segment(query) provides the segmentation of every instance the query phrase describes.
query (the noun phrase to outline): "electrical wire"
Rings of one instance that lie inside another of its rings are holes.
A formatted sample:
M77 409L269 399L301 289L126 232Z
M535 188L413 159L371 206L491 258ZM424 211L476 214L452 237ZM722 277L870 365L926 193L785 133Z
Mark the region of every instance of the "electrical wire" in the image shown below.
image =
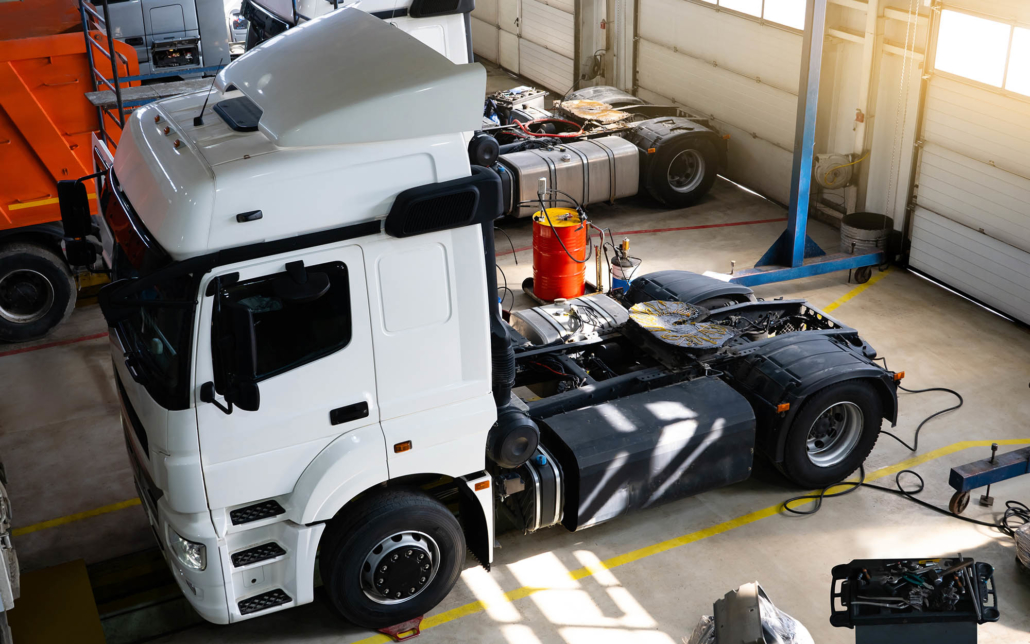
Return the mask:
M518 264L517 255L512 240L510 236L507 232L502 229L495 226L493 231L502 233L508 240L511 247L512 252L516 266Z
M823 500L851 494L861 487L869 488L899 496L930 510L968 523L996 529L1013 538L1016 531L1023 525L1030 523L1030 509L1023 503L1011 500L1006 502L1006 509L1001 519L996 522L987 522L955 514L950 509L937 506L915 497L925 489L925 481L917 472L907 469L899 471L895 476L895 488L885 487L865 482L866 475L864 464L859 466L860 474L858 480L846 480L826 487L814 493L797 496L787 499L782 506L785 512L796 515L807 516L817 513L821 508ZM962 396L956 391L940 387L921 389L909 389L898 386L904 391L915 394L939 391L950 393L958 397L958 404L938 411L925 418L918 426L914 434L914 445L911 446L890 432L880 431L896 440L912 452L917 451L919 433L929 421L943 414L960 408L964 403ZM915 489L906 489L901 481L902 475L912 475L919 483ZM841 492L828 492L836 487L846 487ZM810 509L801 509L797 506L813 503ZM886 360L880 357L886 370Z

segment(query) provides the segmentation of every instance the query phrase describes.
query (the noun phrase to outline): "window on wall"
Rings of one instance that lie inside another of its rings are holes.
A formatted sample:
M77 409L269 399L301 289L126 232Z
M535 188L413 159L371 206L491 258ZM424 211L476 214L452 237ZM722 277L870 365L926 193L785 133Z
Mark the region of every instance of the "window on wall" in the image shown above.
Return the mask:
M797 29L804 30L804 25L807 0L701 0L705 2L726 9Z
M942 10L940 19L935 62L935 69L995 87L1030 96L1030 30L1005 23L951 10Z

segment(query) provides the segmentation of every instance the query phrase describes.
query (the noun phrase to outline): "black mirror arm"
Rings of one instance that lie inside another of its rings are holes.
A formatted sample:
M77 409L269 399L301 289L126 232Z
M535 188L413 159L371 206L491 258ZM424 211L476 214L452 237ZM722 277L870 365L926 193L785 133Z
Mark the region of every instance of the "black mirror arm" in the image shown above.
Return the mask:
M216 406L222 412L227 415L231 414L233 410L233 403L227 400L227 405L223 405L215 398L215 388L214 383L209 381L203 384L200 391L200 400L206 403L210 403Z

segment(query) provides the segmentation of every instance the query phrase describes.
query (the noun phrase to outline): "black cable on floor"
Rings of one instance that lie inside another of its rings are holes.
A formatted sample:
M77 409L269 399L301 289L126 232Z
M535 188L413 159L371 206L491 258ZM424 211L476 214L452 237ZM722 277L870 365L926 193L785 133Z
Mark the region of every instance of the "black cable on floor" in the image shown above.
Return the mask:
M938 387L923 389L908 389L899 385L899 389L906 392L915 394L939 391L949 393L957 397L959 402L955 405L938 411L924 419L917 427L914 433L914 444L910 446L903 440L891 432L881 430L881 434L887 435L900 443L908 449L913 452L917 451L918 447L920 433L923 427L931 420L945 413L958 409L963 406L964 402L963 397L958 392L948 388Z

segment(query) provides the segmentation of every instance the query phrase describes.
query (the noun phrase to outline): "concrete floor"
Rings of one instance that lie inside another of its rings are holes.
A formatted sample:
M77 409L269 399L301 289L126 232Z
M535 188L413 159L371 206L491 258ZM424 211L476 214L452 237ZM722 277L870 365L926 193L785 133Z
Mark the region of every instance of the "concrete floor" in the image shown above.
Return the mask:
M726 591L758 579L778 606L803 622L819 644L853 642L853 632L829 627L827 605L831 567L857 558L924 557L959 553L995 564L1002 620L979 628L981 643L1030 643L1030 577L1016 570L1012 540L987 529L935 514L896 497L867 489L827 502L819 514L804 519L775 513L726 525L728 521L774 506L797 491L761 464L746 483L669 504L575 534L556 527L532 535L502 534L492 574L470 563L451 595L430 615L421 642L587 643L616 642L677 643ZM832 314L858 330L895 369L907 371L906 387L953 387L965 397L964 407L926 426L918 454L931 457L913 468L927 480L923 500L945 506L952 493L946 482L951 467L989 455L988 448L946 449L961 441L1029 439L1030 332L901 269L895 268ZM17 528L136 497L120 429L106 338L72 341L105 332L96 305L77 309L70 322L37 346L73 342L12 355L22 346L0 347L0 378L7 394L0 399L0 454L7 468ZM782 222L658 232L632 232L784 219L784 209L720 179L705 201L687 210L663 211L641 198L588 209L592 222L631 239L633 254L644 259L644 269L728 270L731 259L743 267L753 263L784 228ZM132 507L17 536L15 540L25 570L79 558L91 563L153 546L143 510ZM312 604L228 627L200 624L158 641L165 642L381 642L337 619L320 600ZM760 298L802 297L823 308L854 289L841 273L755 289ZM948 394L902 395L897 433L908 440L920 419L954 401ZM498 235L499 262L519 308L530 305L519 286L531 273L531 251L512 254L503 235ZM989 520L1006 499L1030 500L1030 476L993 487L994 513L971 505L966 515ZM908 460L914 455L897 443L883 436L867 462L869 472ZM504 225L516 249L531 245L531 226L524 220ZM813 222L809 234L826 249L836 246L837 230ZM493 87L517 83L495 72L490 75Z

